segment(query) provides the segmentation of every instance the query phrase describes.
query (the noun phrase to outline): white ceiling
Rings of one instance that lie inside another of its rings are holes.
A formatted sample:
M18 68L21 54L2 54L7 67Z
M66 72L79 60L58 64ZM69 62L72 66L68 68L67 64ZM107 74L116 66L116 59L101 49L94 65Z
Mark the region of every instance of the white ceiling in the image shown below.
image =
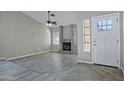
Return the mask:
M77 22L77 12L75 11L54 11L53 13L55 14L55 18L54 16L51 20L55 21L59 24L56 26L65 25L76 24ZM48 16L47 11L23 11L21 12L27 15L41 23L46 24L47 18Z
M47 18L47 12L45 11L22 11L22 13L23 13L34 19L39 22L42 23L46 22Z
M89 18L93 16L96 16L108 14L116 12L117 11L53 11L54 15L55 13L55 17L54 17L50 20L56 21L58 25L57 26L62 26L61 25L63 26L73 24L81 24L83 20L83 18ZM31 17L39 22L44 24L45 26L46 24L47 18L48 16L47 11L23 11L23 13L29 16L30 17ZM52 26L52 27L56 27L56 26Z

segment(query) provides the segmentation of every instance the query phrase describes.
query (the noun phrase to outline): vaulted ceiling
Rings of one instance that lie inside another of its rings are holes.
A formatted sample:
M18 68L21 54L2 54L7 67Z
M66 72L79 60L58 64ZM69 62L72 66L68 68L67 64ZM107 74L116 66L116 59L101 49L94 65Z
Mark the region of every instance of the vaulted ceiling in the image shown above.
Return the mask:
M51 19L52 21L56 21L58 25L57 26L62 26L61 25L63 26L73 24L79 24L77 25L81 24L84 18L89 18L93 16L96 16L108 14L116 12L117 11L52 11L55 15L56 16ZM46 25L46 22L48 18L48 14L47 13L49 12L45 11L23 11L21 12L28 16L45 25ZM52 27L56 27L56 26L52 26Z
M77 23L77 12L75 11L67 11L69 12L63 11L53 11L54 15L55 13L55 17L54 17L50 20L56 21L58 24L58 26L62 25L66 25L75 24ZM46 22L48 17L47 11L23 11L21 12L32 18L41 23L45 24L46 26Z
M23 13L32 18L41 23L45 23L47 19L47 12L45 11L23 11Z

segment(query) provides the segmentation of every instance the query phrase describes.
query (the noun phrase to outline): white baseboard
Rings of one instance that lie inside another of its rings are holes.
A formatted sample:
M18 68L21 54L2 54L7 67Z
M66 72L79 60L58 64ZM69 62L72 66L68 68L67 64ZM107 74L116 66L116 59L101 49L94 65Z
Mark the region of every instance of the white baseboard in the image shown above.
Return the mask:
M59 52L59 50L49 50L52 52Z
M83 63L90 64L94 64L92 62L88 61L81 60L77 60L77 63Z
M39 54L50 52L50 50L46 51L34 53L21 56L19 56L11 58L6 59L6 60L10 61L8 60L13 60L21 58L27 57Z
M1 57L3 58L0 58L0 62L2 59L2 61L7 59L5 57Z

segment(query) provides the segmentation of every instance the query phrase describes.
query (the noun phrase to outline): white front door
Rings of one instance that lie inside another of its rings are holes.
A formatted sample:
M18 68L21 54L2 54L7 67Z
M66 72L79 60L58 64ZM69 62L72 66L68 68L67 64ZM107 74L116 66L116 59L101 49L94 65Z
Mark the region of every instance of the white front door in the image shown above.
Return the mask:
M116 66L118 66L119 57L118 54L119 42L118 44L119 40L119 14L110 14L112 15L107 15L103 16L95 17L92 18L92 59L93 63L105 65L118 67Z

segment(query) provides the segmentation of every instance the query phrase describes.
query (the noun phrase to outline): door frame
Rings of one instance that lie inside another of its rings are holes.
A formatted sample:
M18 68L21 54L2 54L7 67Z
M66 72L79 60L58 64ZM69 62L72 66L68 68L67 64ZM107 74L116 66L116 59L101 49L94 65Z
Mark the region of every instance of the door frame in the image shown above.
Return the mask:
M118 52L118 60L117 67L120 68L120 13L113 13L109 14L98 16L91 17L91 37L92 35L91 40L92 38L91 42L92 40L91 44L92 54L91 52L92 56L91 59L92 57L92 64L96 63L94 61L94 55L93 57L94 53L93 41L94 35L93 37L93 32L94 28L93 30L94 25L93 21L95 21L93 20L101 17L113 16L117 16L117 22L118 20L117 26L118 32L117 36L118 40L118 47L117 52L118 50L117 54Z

